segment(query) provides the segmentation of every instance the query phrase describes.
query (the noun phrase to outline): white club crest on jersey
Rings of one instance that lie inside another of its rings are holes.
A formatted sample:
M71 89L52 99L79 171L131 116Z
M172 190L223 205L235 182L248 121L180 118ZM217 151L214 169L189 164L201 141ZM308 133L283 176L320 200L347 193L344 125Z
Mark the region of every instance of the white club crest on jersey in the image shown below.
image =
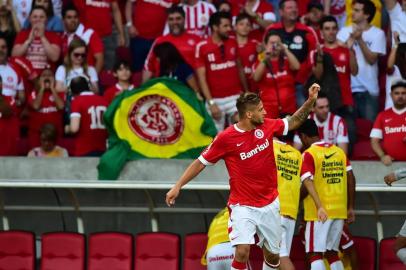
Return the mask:
M261 139L264 137L264 132L262 130L258 129L256 130L255 130L254 134L256 138Z

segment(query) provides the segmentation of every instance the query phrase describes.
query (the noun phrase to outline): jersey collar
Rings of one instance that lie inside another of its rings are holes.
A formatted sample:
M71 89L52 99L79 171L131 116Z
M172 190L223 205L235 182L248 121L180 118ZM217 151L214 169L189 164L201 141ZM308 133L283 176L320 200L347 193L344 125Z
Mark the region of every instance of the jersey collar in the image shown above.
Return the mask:
M400 110L399 110L394 107L392 107L393 112L396 114L400 115L406 112L406 107Z

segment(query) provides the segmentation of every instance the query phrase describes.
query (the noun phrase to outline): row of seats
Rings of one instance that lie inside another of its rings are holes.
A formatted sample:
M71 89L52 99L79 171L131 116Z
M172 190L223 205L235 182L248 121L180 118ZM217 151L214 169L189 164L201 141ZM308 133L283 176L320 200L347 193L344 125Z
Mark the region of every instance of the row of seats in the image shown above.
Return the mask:
M43 234L41 241L41 257L40 270L109 270L113 269L128 270L155 270L159 269L172 270L179 270L181 263L181 242L179 235L168 233L147 233L139 234L134 237L130 234L114 232L108 232L91 234L88 238L86 257L86 236L76 233L57 232ZM32 232L20 231L1 231L0 236L0 269L9 270L35 270L35 236ZM205 233L186 235L184 241L183 270L202 270L207 269L199 263L206 246L207 238ZM354 237L355 247L358 254L360 270L375 270L377 257L376 253L377 245L374 239L366 237ZM406 266L401 263L395 255L393 250L394 238L382 239L379 248L379 270L406 270ZM304 247L299 236L294 236L292 246L291 257L296 269L305 269L305 257ZM262 251L254 245L250 255L250 263L253 270L262 270Z

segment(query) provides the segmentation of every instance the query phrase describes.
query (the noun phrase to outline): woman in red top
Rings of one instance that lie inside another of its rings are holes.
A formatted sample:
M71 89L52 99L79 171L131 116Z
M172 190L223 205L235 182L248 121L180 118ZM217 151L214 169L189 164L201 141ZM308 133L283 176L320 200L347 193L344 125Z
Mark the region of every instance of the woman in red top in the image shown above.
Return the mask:
M296 110L296 102L295 87L294 72L300 69L300 63L287 47L284 46L278 33L274 31L269 31L265 37L264 41L265 49L265 58L261 61L256 63L254 67L253 79L258 83L258 85L262 102L267 113L266 118L277 118L282 114L293 114Z

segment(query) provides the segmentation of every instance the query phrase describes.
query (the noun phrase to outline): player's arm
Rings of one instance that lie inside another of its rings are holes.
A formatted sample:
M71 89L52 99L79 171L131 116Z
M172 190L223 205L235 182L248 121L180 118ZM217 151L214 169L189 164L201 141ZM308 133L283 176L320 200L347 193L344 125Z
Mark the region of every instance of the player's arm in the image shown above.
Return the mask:
M202 162L197 159L196 160L192 162L179 179L174 186L170 189L166 195L166 200L165 198L166 203L169 207L173 206L175 204L175 200L178 196L182 187L185 185L198 175L205 167L205 166Z
M355 220L355 211L354 213L355 205L355 194L356 180L352 169L351 169L347 171L347 189L348 209L348 217L347 222L350 223L354 222Z
M318 95L319 90L320 92L320 87L318 84L314 83L309 89L309 96L308 98L302 106L291 116L287 118L289 127L288 126L289 131L297 129L308 117L309 113L312 111L313 107Z
M314 186L313 179L312 181L311 177L307 177L307 178L303 180L303 184L306 188L308 192L308 193L312 198L317 208L319 221L325 222L327 219L328 218L326 210L323 207L320 199L316 190Z
M401 168L397 170L396 171L389 174L384 177L384 180L387 185L391 186L393 182L398 181L404 179L406 179L406 168Z

